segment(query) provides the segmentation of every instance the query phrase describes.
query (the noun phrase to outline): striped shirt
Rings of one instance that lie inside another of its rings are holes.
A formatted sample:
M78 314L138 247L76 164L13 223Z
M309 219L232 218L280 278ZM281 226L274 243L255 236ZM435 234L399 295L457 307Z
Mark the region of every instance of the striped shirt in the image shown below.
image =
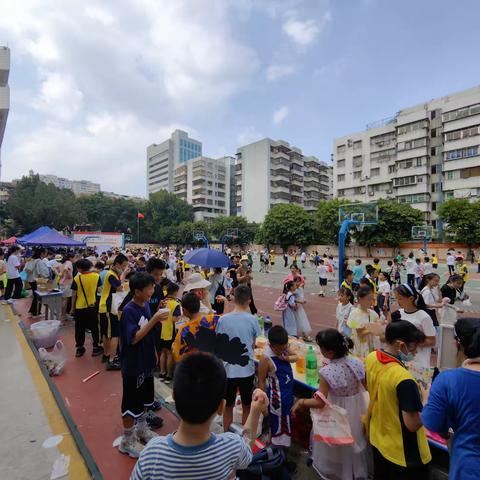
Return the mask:
M212 433L210 439L201 445L188 447L180 445L174 441L173 434L152 439L143 450L129 480L224 480L230 477L233 471L239 469L244 469L251 463L252 457L251 449L240 436L232 433L225 433L218 435Z

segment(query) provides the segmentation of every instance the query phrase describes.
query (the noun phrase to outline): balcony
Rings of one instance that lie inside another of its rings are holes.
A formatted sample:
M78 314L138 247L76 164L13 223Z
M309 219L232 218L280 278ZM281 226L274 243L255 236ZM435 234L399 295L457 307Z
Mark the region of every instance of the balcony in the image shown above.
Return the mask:
M303 177L298 175L292 174L290 178L291 180L291 184L297 186L303 187L304 184Z

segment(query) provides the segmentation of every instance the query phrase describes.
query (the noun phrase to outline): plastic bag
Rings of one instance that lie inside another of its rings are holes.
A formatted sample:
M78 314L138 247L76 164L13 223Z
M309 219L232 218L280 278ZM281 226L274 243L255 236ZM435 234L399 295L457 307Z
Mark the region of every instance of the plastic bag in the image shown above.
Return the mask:
M468 297L467 299L463 300L462 305L464 307L471 307L473 306L471 301Z
M37 348L49 348L53 346L57 340L58 336L58 332L60 327L61 322L57 320L44 320L35 323L31 325L30 329L32 337L34 343Z
M111 313L117 316L118 316L119 312L119 308L121 304L127 295L128 292L117 292L112 295L112 298Z
M62 341L58 340L55 344L52 351L48 352L45 348L39 348L38 352L41 359L48 371L50 376L55 376L61 374L64 368L67 358L67 354L66 349Z
M457 312L455 307L448 304L446 304L441 308L440 317L440 324L455 325L455 324L457 320Z
M325 406L321 409L313 408L310 411L312 420L313 436L313 440L325 443L332 446L339 445L351 445L355 443L351 430L346 410L339 406L330 403L322 393L317 391L315 394L325 402Z

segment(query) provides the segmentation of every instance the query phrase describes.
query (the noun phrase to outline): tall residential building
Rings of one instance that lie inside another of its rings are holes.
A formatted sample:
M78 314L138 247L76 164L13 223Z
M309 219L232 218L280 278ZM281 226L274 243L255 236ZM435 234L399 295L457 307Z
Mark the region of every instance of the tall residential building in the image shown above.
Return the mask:
M423 212L425 221L438 230L438 236L442 238L442 226L437 215L438 205L449 198L480 198L480 86L401 110L391 118L368 125L365 131L334 139L334 196L365 202L388 197L402 203L408 203Z
M174 184L173 193L193 206L195 221L210 221L219 216L228 216L231 212L230 204L231 198L231 178L234 172L234 163L235 159L232 157L224 157L216 159L201 156L197 158L190 160L177 167L174 172Z
M202 155L202 143L189 137L187 132L177 129L172 133L171 138L159 144L153 144L147 147L147 184L146 189L148 197L152 193L162 190L173 192L174 182L174 171L176 167L192 159Z
M57 175L45 175L39 174L40 181L41 181L47 184L52 184L59 188L67 189L72 191L76 196L87 195L91 195L100 192L100 184L85 180L72 180L56 176ZM34 175L34 171L29 171L30 175Z
M266 138L237 149L236 180L236 196L237 214L244 216L250 221L262 222L269 209L276 204L287 203L299 205L308 210L313 210L318 200L330 198L330 189L331 167L313 157L304 157L301 150L282 140L275 141L270 138Z
M0 46L0 179L1 177L1 147L6 126L10 103L10 92L8 84L8 80L10 67L10 48Z

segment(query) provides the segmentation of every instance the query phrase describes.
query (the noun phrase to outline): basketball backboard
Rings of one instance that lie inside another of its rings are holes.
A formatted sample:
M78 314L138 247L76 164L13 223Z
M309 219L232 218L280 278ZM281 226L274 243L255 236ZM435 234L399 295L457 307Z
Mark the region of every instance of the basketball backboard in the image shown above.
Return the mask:
M194 230L193 235L196 240L203 240L205 238L204 233L203 231L195 231Z
M340 225L345 220L362 222L359 224L361 225L375 224L378 223L378 205L375 203L350 203L339 206L339 221Z
M416 226L412 226L411 237L412 239L419 240L430 240L433 238L434 234L434 230L432 226L426 225L418 225Z
M232 229L228 229L226 235L234 239L238 238L238 228L230 228Z

